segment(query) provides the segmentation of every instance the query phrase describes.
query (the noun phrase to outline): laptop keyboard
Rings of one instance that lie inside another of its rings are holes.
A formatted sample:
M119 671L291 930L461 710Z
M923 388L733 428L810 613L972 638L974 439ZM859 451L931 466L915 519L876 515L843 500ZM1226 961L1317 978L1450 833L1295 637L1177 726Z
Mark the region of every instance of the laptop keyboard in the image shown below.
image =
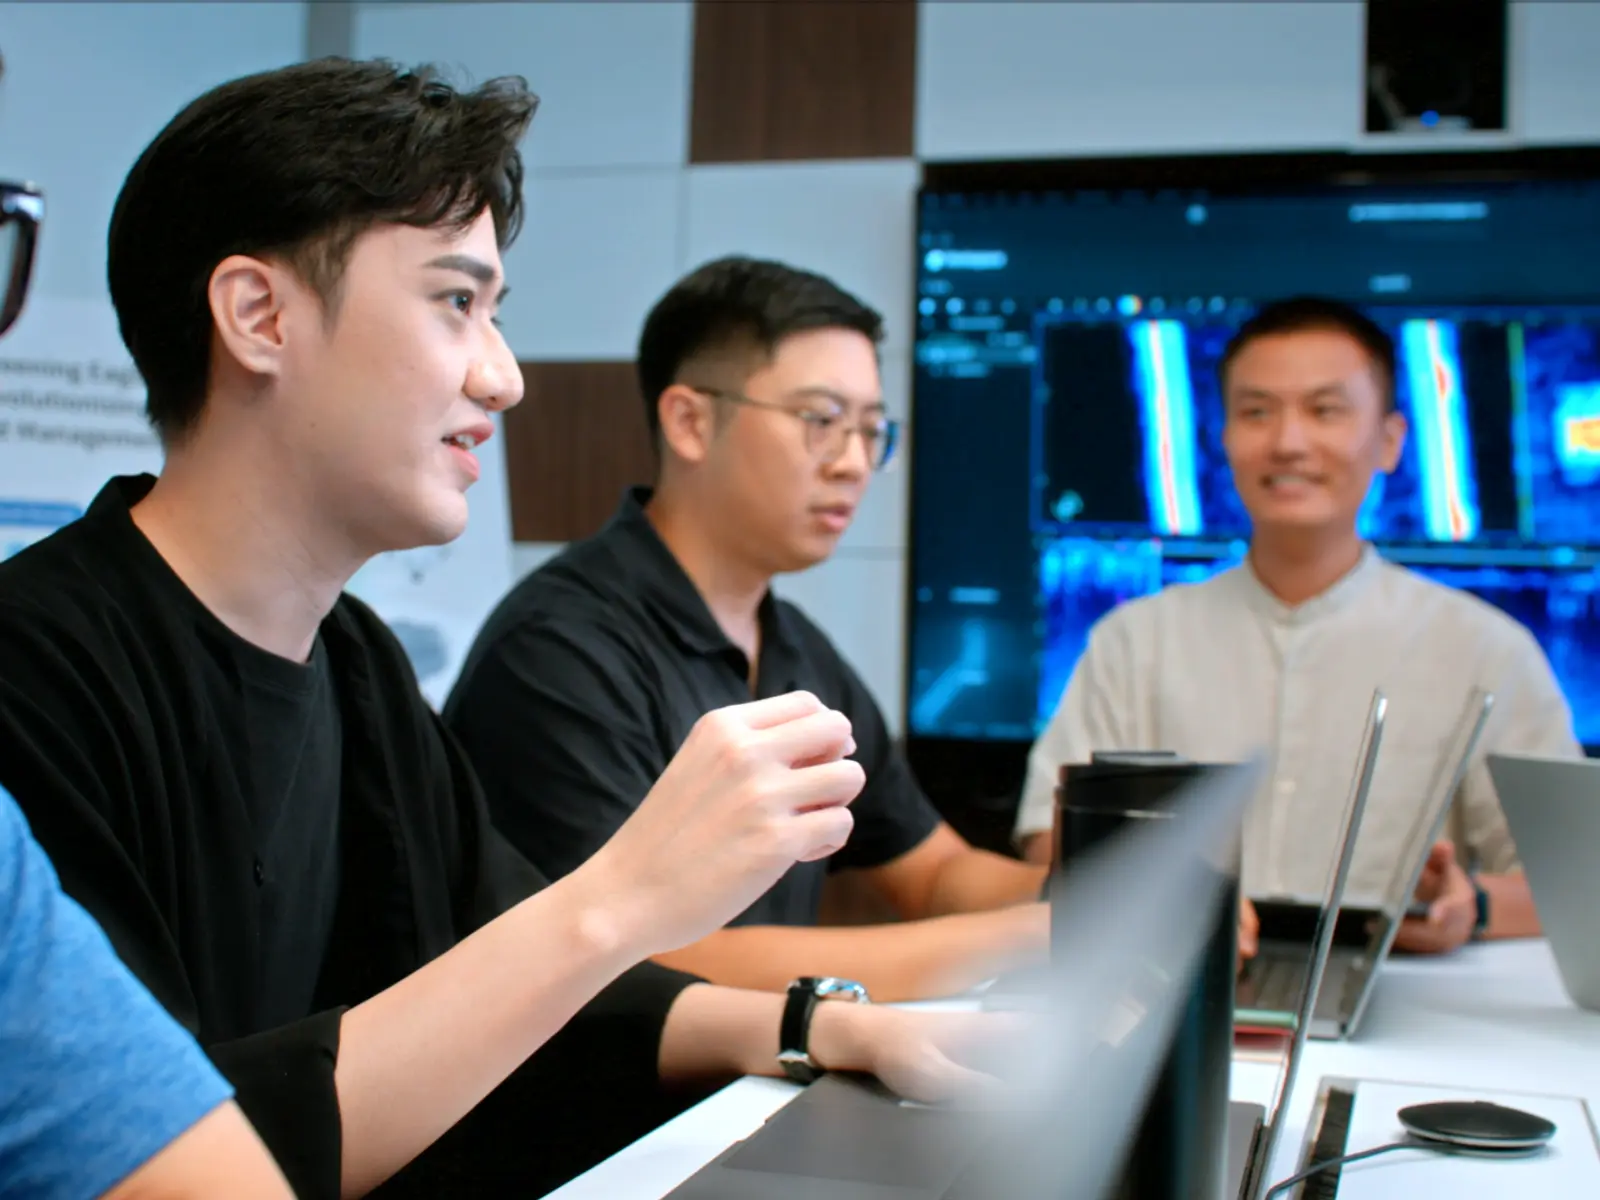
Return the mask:
M1236 985L1236 1003L1238 1007L1259 1010L1293 1012L1298 1010L1306 975L1305 960L1262 954L1248 961Z

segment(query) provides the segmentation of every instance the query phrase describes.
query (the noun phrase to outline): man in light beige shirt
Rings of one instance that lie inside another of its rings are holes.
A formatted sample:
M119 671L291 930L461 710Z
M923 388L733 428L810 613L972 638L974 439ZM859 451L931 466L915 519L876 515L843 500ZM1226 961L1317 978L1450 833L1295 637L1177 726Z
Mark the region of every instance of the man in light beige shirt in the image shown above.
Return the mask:
M1536 936L1539 923L1484 762L1491 751L1578 756L1569 709L1542 651L1526 629L1497 608L1382 559L1358 534L1357 517L1377 472L1394 470L1405 438L1405 419L1395 408L1395 350L1387 334L1362 314L1335 302L1304 298L1265 307L1240 330L1222 358L1226 456L1254 529L1246 562L1196 585L1178 585L1119 607L1095 626L1059 707L1032 750L1016 832L1030 859L1047 861L1059 765L1084 760L1095 750L1161 749L1208 761L1234 760L1268 747L1273 773L1245 828L1242 885L1247 897L1315 897L1323 894L1372 692L1379 687L1389 696L1389 716L1348 888L1351 905L1378 904L1423 849L1411 841L1436 768L1475 686L1492 691L1497 700L1449 817L1446 839L1433 847L1417 893L1429 916L1405 921L1396 944L1417 951L1447 951L1474 937ZM1252 952L1256 918L1247 900L1241 919L1241 944Z

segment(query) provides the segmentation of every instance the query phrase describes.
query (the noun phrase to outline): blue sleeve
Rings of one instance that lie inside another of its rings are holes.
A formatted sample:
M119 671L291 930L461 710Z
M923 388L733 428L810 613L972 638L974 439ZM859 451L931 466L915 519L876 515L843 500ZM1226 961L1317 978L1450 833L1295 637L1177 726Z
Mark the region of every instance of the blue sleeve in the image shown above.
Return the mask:
M84 910L62 892L55 873L12 798L0 788L0 1193L52 1200L86 1200L108 1191L232 1094L192 1037L174 1022L117 958L105 936Z

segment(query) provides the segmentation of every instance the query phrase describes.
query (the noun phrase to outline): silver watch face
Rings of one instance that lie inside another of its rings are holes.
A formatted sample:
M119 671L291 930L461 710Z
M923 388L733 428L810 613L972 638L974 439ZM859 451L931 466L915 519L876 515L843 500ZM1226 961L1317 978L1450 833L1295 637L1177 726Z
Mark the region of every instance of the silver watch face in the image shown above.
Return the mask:
M814 993L820 998L837 996L851 999L858 1003L868 1002L869 998L867 990L863 985L855 981L833 977L824 977L816 980L813 986Z

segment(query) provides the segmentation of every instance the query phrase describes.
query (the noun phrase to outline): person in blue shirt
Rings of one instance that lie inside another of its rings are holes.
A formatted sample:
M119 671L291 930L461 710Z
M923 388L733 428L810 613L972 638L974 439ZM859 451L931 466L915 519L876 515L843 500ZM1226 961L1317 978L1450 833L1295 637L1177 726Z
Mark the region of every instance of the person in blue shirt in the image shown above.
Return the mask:
M232 1090L188 1033L174 1022L118 959L98 925L62 891L54 870L10 795L0 788L0 1197L25 1196L33 1200L214 1196L277 1198L292 1195L276 1165L232 1099Z

